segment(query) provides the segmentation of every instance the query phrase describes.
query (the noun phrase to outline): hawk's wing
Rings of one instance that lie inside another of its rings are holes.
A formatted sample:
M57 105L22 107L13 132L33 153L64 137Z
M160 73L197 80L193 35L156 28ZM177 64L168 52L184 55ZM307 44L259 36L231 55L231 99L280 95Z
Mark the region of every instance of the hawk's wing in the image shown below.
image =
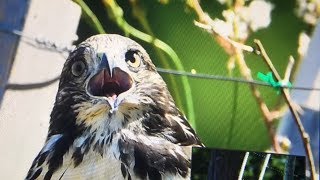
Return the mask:
M203 145L200 140L195 133L195 132L189 124L184 116L177 110L177 112L173 114L171 113L162 113L151 111L148 118L145 118L142 123L148 134L154 136L163 137L168 140L175 144L177 144L183 146L190 146L188 145L198 146L202 147Z
M62 136L61 134L55 134L57 135L53 135L46 141L44 146L37 156L34 160L29 171L28 172L26 179L27 180L31 180L39 178L40 175L44 173L44 171L48 170L48 164L44 162L47 162L50 156L51 158L53 153L54 148L59 141L61 140Z

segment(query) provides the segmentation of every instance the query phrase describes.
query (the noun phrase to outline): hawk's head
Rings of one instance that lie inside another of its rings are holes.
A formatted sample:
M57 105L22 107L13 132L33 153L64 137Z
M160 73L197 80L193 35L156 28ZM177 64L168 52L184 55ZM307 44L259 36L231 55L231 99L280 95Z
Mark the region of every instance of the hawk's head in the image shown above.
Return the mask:
M80 134L82 130L90 128L93 130L104 124L108 124L108 129L113 130L125 126L132 117L137 116L142 113L141 109L148 110L148 108L156 107L162 110L169 110L175 107L171 97L167 90L165 83L157 72L146 51L136 42L128 38L117 35L107 34L109 35L97 35L90 38L79 45L69 56L64 66L61 76L58 92L54 109L51 115L52 117L49 134L66 133L73 135ZM113 121L105 122L109 119L118 119Z

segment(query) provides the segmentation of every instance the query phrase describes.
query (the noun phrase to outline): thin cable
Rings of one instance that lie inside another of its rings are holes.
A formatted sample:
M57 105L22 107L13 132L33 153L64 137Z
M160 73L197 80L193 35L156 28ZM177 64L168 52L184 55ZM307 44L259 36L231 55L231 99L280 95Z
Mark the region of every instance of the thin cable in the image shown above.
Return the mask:
M12 29L8 28L6 25L2 24L0 24L0 32L3 32L9 34L15 35L20 37L24 39L21 39L28 44L36 48L49 50L50 51L54 51L60 53L67 53L71 52L74 48L74 46L70 46L70 47L64 45L60 45L57 43L44 38L34 37L27 35L21 31L20 30Z
M229 81L242 83L253 84L263 86L273 87L269 84L264 82L258 81L252 80L254 81L249 81L242 78L235 78L223 76L206 74L202 74L200 73L194 74L190 72L185 72L167 69L159 68L157 68L157 71L163 73L171 74L176 75L180 75L195 78L203 79L214 80ZM299 90L313 90L320 91L320 88L316 88L300 87L294 87L282 86L282 88L287 88Z
M74 46L70 47L58 45L57 43L47 40L43 38L38 38L26 35L21 31L13 29L8 28L8 27L2 24L0 24L0 32L2 32L15 35L24 38L24 42L25 42L32 46L36 48L42 49L50 51L54 51L65 55L62 57L66 57L65 54L67 54L71 52L74 48ZM261 81L249 81L242 78L235 78L223 76L216 75L204 74L199 73L195 74L188 72L174 70L159 68L157 68L157 71L161 73L171 74L174 75L185 76L193 78L212 80L228 81L249 84L253 84L263 86L271 87L273 86L269 84ZM298 90L305 90L312 91L310 90L320 91L320 88L300 87L294 86L296 87L280 86L283 88L288 88ZM24 84L25 87L29 86L29 84ZM45 82L42 83L45 84Z

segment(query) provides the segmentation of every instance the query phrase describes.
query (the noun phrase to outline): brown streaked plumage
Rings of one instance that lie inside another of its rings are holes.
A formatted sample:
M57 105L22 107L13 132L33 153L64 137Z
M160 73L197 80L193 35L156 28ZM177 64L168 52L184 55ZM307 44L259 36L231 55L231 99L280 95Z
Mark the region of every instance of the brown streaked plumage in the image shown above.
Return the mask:
M51 114L50 125L46 143L34 161L25 179L156 179L187 179L190 175L191 146L203 146L185 118L177 108L163 80L157 71L146 51L138 44L132 40L118 35L107 34L109 35L98 35L91 37L79 45L70 55L64 64L54 107Z

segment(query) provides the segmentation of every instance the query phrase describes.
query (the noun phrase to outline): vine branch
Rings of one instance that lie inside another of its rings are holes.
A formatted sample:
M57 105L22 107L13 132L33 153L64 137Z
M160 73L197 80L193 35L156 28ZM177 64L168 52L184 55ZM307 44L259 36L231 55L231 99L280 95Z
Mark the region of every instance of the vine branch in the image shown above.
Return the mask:
M101 23L96 16L88 6L83 0L72 0L80 6L84 13L84 16L90 20L91 22L92 27L95 28L96 31L101 34L105 34L106 32L103 27Z
M305 130L302 123L297 111L294 107L295 107L293 101L291 100L289 92L287 88L281 88L281 91L285 100L289 107L290 111L292 114L294 118L295 122L298 127L299 131L299 133L303 141L304 147L309 165L311 170L311 178L314 180L316 179L316 173L314 163L313 155L311 149L310 143L310 139L308 134ZM265 50L262 44L259 40L254 40L254 41L258 48L258 54L259 52L262 58L274 75L277 81L280 82L281 78Z

